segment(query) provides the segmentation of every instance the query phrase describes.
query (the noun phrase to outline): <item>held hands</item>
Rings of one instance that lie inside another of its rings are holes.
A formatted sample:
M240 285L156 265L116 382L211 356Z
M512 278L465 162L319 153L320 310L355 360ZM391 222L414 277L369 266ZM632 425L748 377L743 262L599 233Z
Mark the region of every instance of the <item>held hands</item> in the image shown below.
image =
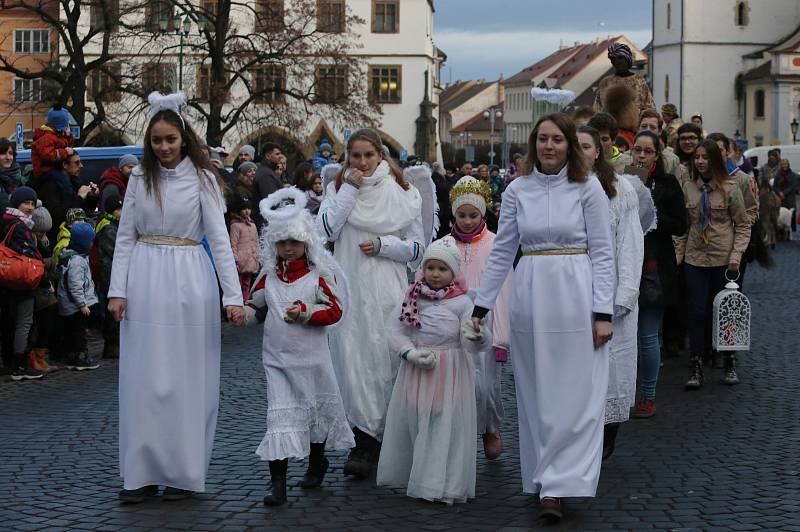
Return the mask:
M613 336L613 327L611 322L603 321L595 321L593 327L593 339L595 348L600 348L611 340Z
M470 323L467 323L462 326L462 333L465 338L473 342L483 342L485 337L487 337L488 329L486 318L480 319L482 318L472 317Z
M432 351L413 349L405 356L407 361L422 369L430 370L436 367L438 363L438 354Z
M229 305L225 307L226 314L229 321L235 326L240 326L244 324L245 314L242 306Z
M124 318L126 307L126 298L113 297L109 299L107 308L116 322L121 322Z

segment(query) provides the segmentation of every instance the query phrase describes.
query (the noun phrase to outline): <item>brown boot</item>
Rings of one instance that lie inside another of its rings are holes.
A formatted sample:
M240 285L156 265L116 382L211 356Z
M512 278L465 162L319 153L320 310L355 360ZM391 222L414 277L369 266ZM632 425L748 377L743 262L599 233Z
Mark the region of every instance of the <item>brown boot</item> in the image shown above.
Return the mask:
M37 351L32 350L27 354L28 363L28 367L35 371L43 373L48 373L45 365L38 355Z
M58 366L50 364L47 358L49 351L47 348L36 348L32 350L35 352L38 359L43 368L46 373L51 373L56 371L59 369Z

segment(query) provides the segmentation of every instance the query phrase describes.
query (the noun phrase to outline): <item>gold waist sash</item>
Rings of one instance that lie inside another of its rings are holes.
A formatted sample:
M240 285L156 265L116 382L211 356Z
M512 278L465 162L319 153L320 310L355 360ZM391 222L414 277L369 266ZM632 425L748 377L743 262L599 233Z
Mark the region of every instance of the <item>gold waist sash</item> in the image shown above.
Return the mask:
M148 244L166 246L184 247L201 245L198 241L187 238L175 236L154 234L142 234L138 236L138 241Z
M587 254L588 250L585 248L562 248L558 249L549 249L533 250L523 251L522 256L545 256L568 255L574 255Z

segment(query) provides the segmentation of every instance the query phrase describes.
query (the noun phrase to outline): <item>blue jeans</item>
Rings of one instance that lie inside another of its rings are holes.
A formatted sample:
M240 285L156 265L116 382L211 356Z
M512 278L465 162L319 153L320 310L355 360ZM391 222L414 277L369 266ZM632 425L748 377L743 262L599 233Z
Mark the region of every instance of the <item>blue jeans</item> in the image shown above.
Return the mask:
M660 368L661 356L660 330L664 309L663 305L655 304L645 304L640 306L638 320L638 362L640 389L641 393L645 399L655 400L656 388Z
M726 266L714 267L699 267L686 264L685 268L688 308L688 324L690 357L694 359L701 359L711 354L712 319L713 309L713 301L718 292L724 288L726 282L725 278Z

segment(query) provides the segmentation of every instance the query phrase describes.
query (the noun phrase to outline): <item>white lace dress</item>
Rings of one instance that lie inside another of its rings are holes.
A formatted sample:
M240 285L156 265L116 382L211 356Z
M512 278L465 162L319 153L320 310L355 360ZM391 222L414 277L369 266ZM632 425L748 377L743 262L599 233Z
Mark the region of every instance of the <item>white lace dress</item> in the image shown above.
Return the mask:
M639 201L635 190L625 177L621 177L616 180L617 196L611 199L610 204L612 241L614 245L616 272L616 283L614 304L613 337L609 345L609 377L605 411L605 423L617 423L627 421L635 399L637 363L638 298L644 252L644 238L638 210Z

